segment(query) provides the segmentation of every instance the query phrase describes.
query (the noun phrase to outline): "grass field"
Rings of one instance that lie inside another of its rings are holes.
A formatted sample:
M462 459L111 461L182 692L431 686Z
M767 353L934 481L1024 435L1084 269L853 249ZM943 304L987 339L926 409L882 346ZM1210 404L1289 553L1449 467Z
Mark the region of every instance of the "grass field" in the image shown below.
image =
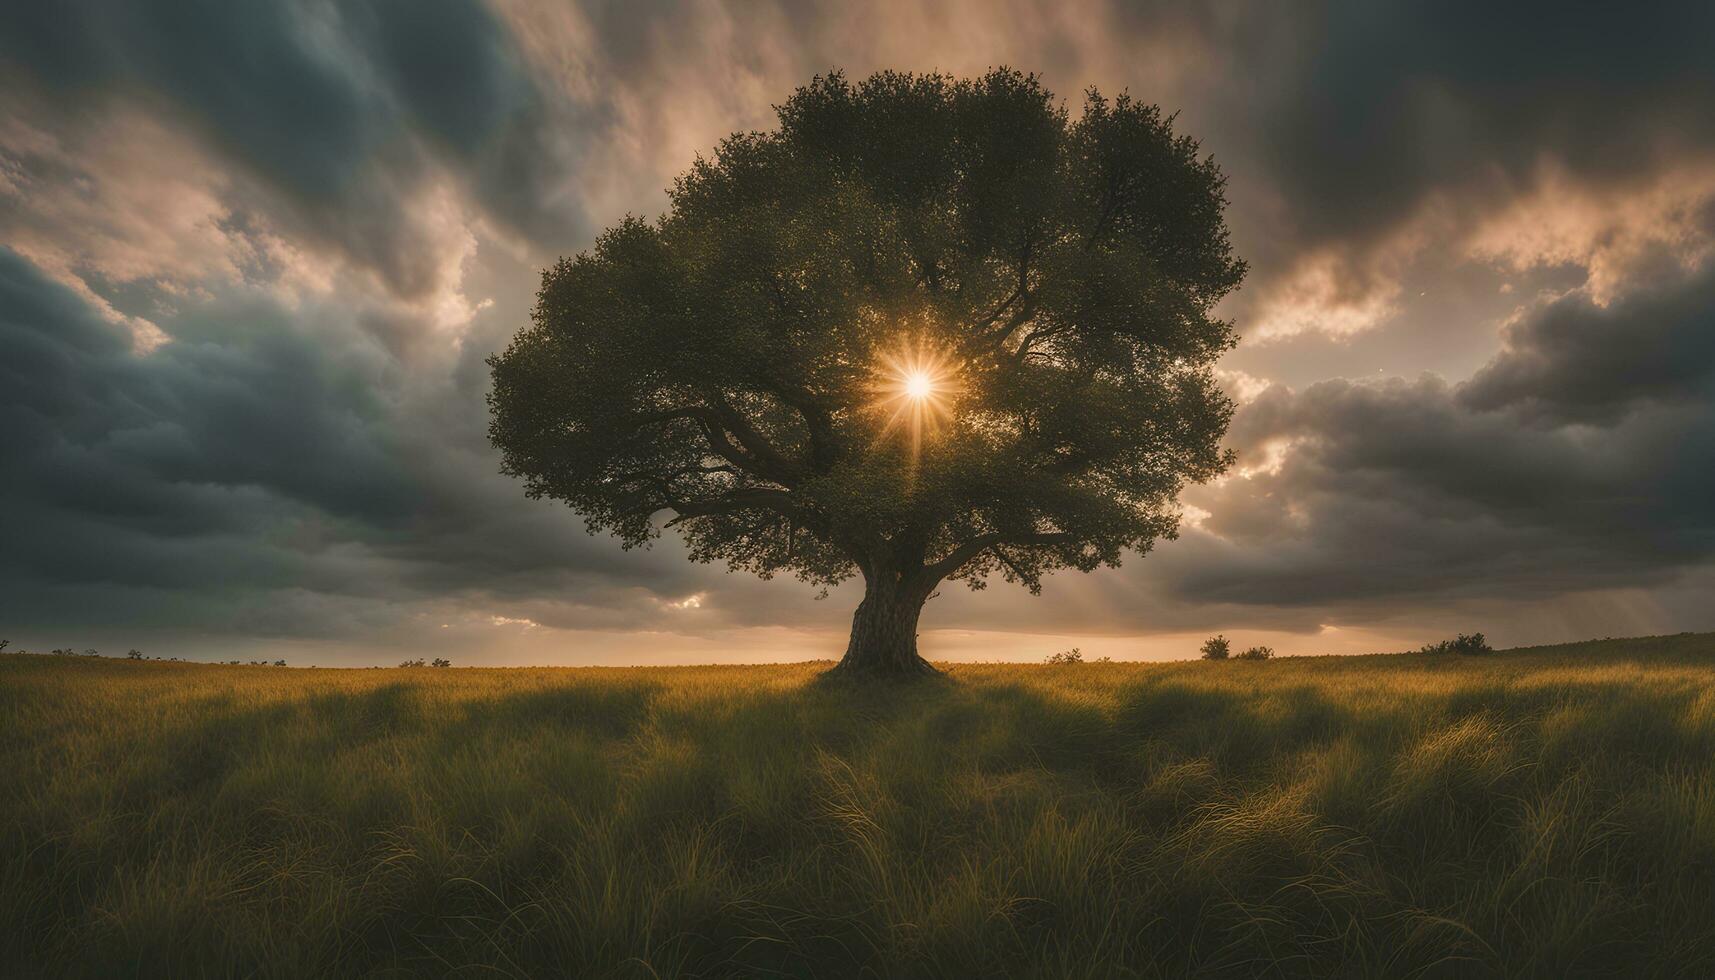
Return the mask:
M948 681L863 691L816 682L821 666L598 669L308 670L20 656L0 658L0 972L19 975L292 977L413 973L523 976L940 975L1715 976L1715 637L1683 635L1461 657L1414 655L1211 663L957 666Z

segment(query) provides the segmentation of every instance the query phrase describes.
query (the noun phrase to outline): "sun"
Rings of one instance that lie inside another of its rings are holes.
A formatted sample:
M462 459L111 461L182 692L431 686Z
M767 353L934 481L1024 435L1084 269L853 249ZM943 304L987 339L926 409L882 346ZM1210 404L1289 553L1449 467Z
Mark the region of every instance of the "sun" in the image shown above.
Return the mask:
M952 420L955 401L962 388L958 378L960 366L947 352L921 339L903 339L896 351L879 355L871 388L876 396L868 408L886 416L881 432L881 438L898 428L909 437L912 462L920 456L925 439L934 437Z

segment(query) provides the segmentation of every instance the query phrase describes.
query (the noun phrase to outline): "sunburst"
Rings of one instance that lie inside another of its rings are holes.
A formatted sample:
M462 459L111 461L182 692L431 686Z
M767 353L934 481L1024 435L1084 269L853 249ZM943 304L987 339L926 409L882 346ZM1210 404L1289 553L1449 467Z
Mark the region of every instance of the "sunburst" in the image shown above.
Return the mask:
M887 416L881 431L883 437L897 428L903 429L908 436L913 463L920 457L925 439L935 437L951 422L955 402L963 387L959 379L960 365L949 353L919 337L901 342L896 352L881 354L870 389L877 395L870 405L871 409Z

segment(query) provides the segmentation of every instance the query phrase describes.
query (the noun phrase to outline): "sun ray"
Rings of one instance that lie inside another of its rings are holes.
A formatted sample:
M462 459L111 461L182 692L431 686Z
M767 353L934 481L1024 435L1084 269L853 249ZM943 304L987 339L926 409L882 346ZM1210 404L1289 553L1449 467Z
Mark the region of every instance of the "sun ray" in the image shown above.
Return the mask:
M925 439L937 436L952 421L954 404L963 387L959 379L960 366L948 352L921 338L902 340L897 350L879 355L874 380L869 387L876 396L868 408L887 416L877 437L878 441L898 428L904 429L909 441L910 460L913 465L920 459Z

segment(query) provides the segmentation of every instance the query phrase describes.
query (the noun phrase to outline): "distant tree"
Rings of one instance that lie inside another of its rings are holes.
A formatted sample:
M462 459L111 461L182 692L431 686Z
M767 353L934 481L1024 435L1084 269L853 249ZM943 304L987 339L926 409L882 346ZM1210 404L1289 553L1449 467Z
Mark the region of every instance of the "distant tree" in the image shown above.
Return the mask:
M438 668L446 668L451 666L451 661L443 658L437 658L432 661L431 666Z
M0 639L0 652L4 652L10 645L10 640Z
M140 660L144 659L144 655L140 650L134 649L130 649L127 653L126 657L130 660Z
M1244 660L1262 660L1271 659L1274 655L1273 649L1268 646L1253 646L1236 655L1233 659Z
M1083 663L1083 657L1079 648L1074 647L1069 650L1050 654L1044 661L1049 664L1078 664Z
M1222 473L1232 458L1218 446L1233 408L1211 371L1236 334L1212 309L1245 275L1229 243L1221 171L1154 106L1090 92L1076 121L1036 77L1002 69L973 80L884 72L854 85L838 74L817 78L778 107L779 129L731 136L675 182L667 214L654 224L629 218L544 274L532 322L492 359L491 439L531 497L561 499L630 548L675 527L694 558L769 577L783 571L823 587L860 575L866 586L839 671L895 674L933 671L916 650L920 609L942 579L981 587L991 573L1039 592L1042 575L1059 568L1090 571L1177 533L1177 492Z
M415 659L408 659L400 663L400 668L425 667L425 660L421 658Z
M272 663L273 665L279 667L287 667L287 661L283 659L278 659Z
M1433 654L1447 654L1478 655L1492 653L1493 649L1489 646L1482 632L1471 634L1458 634L1456 638L1451 640L1443 640L1436 643L1427 644L1419 652Z
M1230 641L1223 635L1217 635L1204 641L1200 648L1201 659L1210 660L1224 660L1229 658L1230 652Z

